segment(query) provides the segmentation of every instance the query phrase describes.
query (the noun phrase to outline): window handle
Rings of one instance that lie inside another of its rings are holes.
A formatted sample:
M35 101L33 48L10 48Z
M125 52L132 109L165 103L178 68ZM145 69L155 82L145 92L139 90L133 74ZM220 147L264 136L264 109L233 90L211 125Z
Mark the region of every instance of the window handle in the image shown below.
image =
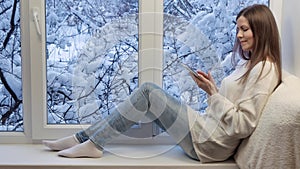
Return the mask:
M33 20L35 24L36 30L39 36L41 36L42 35L40 27L39 12L38 8L37 7L33 7L35 8L32 8Z

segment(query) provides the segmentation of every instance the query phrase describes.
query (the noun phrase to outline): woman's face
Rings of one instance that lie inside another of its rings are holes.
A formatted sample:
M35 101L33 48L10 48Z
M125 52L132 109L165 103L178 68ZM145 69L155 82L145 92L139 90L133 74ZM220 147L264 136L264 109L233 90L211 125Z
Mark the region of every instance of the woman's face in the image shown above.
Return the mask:
M238 38L243 51L252 51L254 47L254 38L253 33L251 29L248 21L244 16L240 16L237 20L237 38Z

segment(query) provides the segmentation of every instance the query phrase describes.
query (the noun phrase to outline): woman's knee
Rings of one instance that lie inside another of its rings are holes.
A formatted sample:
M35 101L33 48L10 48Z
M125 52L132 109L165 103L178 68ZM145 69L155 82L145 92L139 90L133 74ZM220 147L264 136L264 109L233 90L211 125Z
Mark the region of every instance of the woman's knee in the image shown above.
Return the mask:
M145 91L152 91L153 89L157 89L161 88L157 85L151 82L147 82L143 83L140 87L139 86L140 90Z

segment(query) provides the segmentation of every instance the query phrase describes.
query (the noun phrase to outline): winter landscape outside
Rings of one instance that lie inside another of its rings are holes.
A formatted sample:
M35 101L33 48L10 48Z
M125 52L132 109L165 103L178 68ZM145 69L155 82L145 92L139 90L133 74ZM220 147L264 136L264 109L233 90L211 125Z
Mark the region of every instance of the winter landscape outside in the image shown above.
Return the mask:
M0 3L0 131L23 131L22 93L21 63L21 52L20 17L20 5L18 0L2 0Z
M48 124L83 124L90 123L110 113L115 104L121 101L137 87L138 83L138 68L137 64L138 54L138 0L125 0L115 1L107 0L99 1L95 0L83 1L72 1L66 0L62 1L46 0L47 57L47 94Z
M47 92L48 124L83 124L90 123L109 114L116 104L126 98L138 85L138 12L138 0L105 0L101 1L93 0L46 0L46 28ZM206 99L205 94L199 90L180 63L185 63L196 69L212 72L218 83L232 70L229 59L235 36L235 16L240 9L251 4L258 3L268 4L268 0L164 0L163 43L164 56L162 56L163 61L163 88L173 95L201 112L205 107L202 101ZM21 63L20 23L19 0L0 1L0 47L1 51L0 56L0 131L23 131L22 92Z

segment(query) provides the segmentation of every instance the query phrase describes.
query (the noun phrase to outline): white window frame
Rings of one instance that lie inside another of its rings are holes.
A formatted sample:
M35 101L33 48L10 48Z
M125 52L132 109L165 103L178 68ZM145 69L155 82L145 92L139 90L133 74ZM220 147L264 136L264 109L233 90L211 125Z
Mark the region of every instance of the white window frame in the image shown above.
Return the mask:
M21 10L21 29L22 51L22 78L23 88L24 132L0 132L0 143L32 143L39 142L43 139L54 139L69 135L88 126L76 125L48 125L46 118L47 113L46 102L46 74L45 39L45 9L44 0L20 0ZM161 86L162 82L163 47L163 0L139 0L139 80L139 84L146 82L153 82ZM281 20L282 0L270 0L270 8L274 13L278 23L281 31ZM161 136L155 140L151 139L147 140L143 139L143 143L169 143L169 136ZM37 31L36 25L33 19L33 8L37 11L39 16L38 20L41 36ZM152 124L146 125L146 130L151 132L152 128ZM128 138L120 138L120 141L124 143ZM132 142L130 143L137 143L140 141Z
M32 65L31 72L31 83L32 87L31 94L31 104L32 114L31 118L33 123L32 128L32 138L37 140L42 139L53 139L65 136L80 130L88 125L47 125L46 90L46 74L45 39L45 15L44 1L36 1L36 3L29 3L29 16L32 9L39 9L40 28L43 35L38 35L34 22L30 21L30 52L31 60L30 64ZM154 82L160 84L161 82L161 76L159 76L159 72L153 73L157 70L161 70L161 64L157 64L155 61L161 61L162 51L154 50L162 48L162 43L157 43L157 41L162 41L162 27L157 27L162 24L162 19L159 20L159 16L153 14L162 13L161 11L154 11L160 8L155 7L157 1L139 1L139 9L140 13L139 18L139 25L146 25L144 26L140 26L139 31L139 52L139 63L139 82L140 84L146 81ZM151 129L150 125L146 125L146 129L151 133ZM144 130L142 129L133 129L136 130ZM145 133L144 131L139 133Z

